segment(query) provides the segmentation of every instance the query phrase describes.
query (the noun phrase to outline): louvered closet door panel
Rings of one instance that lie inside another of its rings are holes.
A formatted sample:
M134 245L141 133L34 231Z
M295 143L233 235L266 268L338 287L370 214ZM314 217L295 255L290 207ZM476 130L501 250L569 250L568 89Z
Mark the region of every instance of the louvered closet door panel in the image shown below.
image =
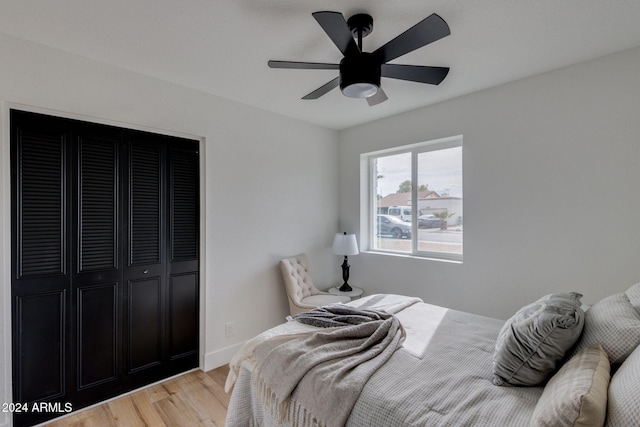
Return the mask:
M79 188L79 210L80 214L79 223L79 272L85 272L118 268L117 258L118 250L117 227L118 163L118 157L117 140L115 136L111 139L100 138L82 135L79 139L79 161L80 165Z
M65 212L66 197L64 168L65 164L65 133L61 130L50 132L19 128L16 132L18 161L18 200L20 207L17 213L17 222L19 243L18 250L18 278L24 278L66 274L65 247L66 243Z
M104 396L115 395L121 388L121 354L122 340L120 331L122 326L121 296L123 279L121 241L120 237L122 210L119 200L120 188L120 131L107 126L78 124L76 128L77 154L76 196L77 204L77 217L74 224L77 260L72 283L75 320L72 336L75 346L72 383L75 391L77 404L89 404Z
M164 172L165 148L161 138L146 134L130 133L126 138L128 149L128 170L125 188L128 225L128 265L125 270L125 290L127 311L125 316L126 356L125 360L127 379L132 386L160 378L164 368L163 364L166 342L165 336L166 286L166 215L164 211L166 196L166 178Z
M130 144L129 175L130 234L129 238L130 246L130 265L156 264L161 262L161 205L162 201L161 194L161 146L152 144Z
M67 232L71 224L69 216L69 178L66 172L69 160L69 139L65 125L36 114L17 114L11 111L12 231L12 328L13 398L15 402L28 403L38 400L52 402L66 399L68 390L66 378L69 350L69 342L67 333L70 281L70 244ZM38 420L37 414L16 414L13 422L17 426Z
M171 228L171 262L198 260L199 228L199 170L197 145L184 143L179 147L173 147L170 151L170 204L171 210L170 214ZM193 147L191 151L184 150L189 146Z
M169 299L169 344L170 360L175 364L197 364L198 345L199 267L199 170L198 141L183 141L171 145L169 152L169 175L170 237L169 241L171 257L169 263L170 268Z

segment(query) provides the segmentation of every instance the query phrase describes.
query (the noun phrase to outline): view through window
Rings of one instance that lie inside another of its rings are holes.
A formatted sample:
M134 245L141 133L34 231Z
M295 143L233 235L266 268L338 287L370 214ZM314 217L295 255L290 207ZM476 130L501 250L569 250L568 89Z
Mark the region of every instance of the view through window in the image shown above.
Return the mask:
M370 250L397 252L439 258L462 260L463 248L463 220L462 163L462 137L460 136L369 154L371 179L371 197L372 201Z

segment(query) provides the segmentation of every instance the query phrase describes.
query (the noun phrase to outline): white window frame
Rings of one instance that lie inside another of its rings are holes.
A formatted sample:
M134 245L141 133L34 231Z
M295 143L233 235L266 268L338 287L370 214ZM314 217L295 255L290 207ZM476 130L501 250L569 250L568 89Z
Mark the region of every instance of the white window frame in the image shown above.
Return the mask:
M411 203L412 217L412 247L410 252L396 251L374 248L373 243L375 239L375 225L377 221L377 180L374 162L378 157L407 153L411 153L411 179L412 183L411 200L417 202L418 188L418 154L426 152L434 151L463 146L463 135L454 136L366 153L361 154L361 195L360 199L361 211L361 236L366 237L360 244L369 252L393 255L412 256L437 260L462 262L464 251L460 254L441 252L422 251L418 250L418 203Z

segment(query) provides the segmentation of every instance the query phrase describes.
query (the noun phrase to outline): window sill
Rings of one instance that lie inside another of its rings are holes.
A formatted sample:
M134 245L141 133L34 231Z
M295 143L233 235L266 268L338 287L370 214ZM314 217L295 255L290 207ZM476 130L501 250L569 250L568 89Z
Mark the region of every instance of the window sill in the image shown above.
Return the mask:
M408 258L420 260L432 261L449 263L456 264L463 264L463 259L456 259L452 258L438 257L426 255L420 255L404 253L382 251L378 250L368 250L359 252L362 254L367 254L389 256L404 258Z

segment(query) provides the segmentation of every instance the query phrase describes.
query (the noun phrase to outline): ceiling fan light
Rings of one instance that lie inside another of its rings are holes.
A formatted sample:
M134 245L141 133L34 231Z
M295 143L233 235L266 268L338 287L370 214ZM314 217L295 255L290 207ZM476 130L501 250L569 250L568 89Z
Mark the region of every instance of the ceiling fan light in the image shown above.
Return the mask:
M363 52L356 55L345 56L340 63L340 88L344 96L355 98L367 98L376 94L380 86L381 76L381 67L377 59L370 53Z
M374 84L365 82L358 83L354 83L342 88L342 92L345 96L353 98L367 98L376 94L378 90L378 86Z

